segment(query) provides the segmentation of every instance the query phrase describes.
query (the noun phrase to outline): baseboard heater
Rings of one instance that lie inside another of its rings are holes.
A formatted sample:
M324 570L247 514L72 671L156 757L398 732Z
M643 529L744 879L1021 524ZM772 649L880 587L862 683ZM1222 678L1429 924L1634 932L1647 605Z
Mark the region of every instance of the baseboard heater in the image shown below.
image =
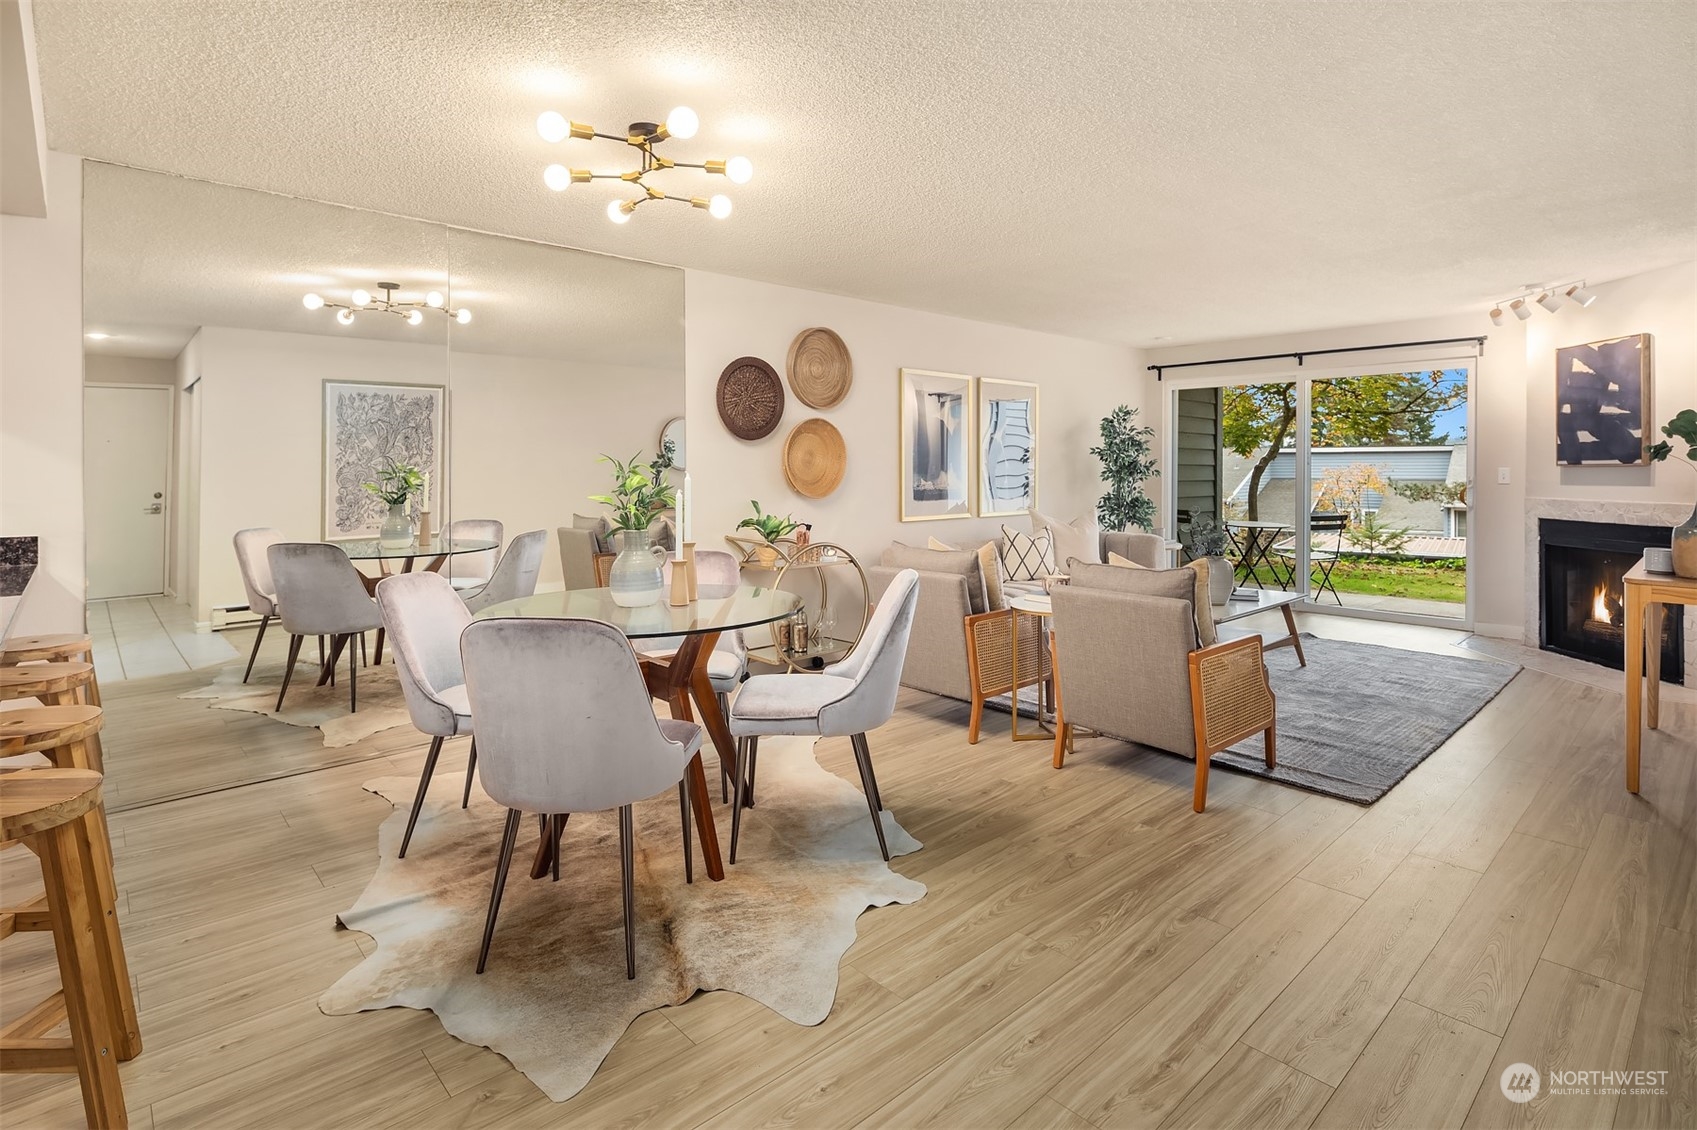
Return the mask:
M254 626L258 623L261 617L252 611L246 603L237 604L215 605L211 610L210 631L217 631Z

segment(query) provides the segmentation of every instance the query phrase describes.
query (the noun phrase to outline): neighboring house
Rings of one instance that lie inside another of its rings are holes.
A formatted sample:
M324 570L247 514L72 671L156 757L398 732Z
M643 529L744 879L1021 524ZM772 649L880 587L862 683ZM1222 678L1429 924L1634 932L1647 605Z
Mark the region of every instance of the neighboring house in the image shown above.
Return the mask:
M1467 453L1466 444L1437 446L1314 448L1310 462L1311 483L1305 495L1312 500L1322 476L1328 471L1363 464L1374 466L1386 483L1452 484L1466 481ZM1384 524L1436 539L1465 539L1467 509L1463 504L1447 505L1438 501L1414 501L1395 493L1367 492L1362 499L1365 511L1375 513ZM1295 452L1282 450L1261 476L1258 511L1263 518L1288 517L1296 514ZM1241 514L1246 511L1251 474L1261 452L1246 457L1227 451L1222 454L1222 480L1230 492L1226 497L1228 514Z

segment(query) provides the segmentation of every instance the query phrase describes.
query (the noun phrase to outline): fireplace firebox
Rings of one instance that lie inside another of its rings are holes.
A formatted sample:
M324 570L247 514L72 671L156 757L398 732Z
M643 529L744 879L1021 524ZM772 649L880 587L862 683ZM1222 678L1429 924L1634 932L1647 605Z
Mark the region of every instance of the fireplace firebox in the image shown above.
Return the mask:
M1618 669L1624 670L1624 574L1639 560L1645 547L1669 545L1669 529L1622 524L1540 519L1540 646L1546 650ZM1676 612L1664 619L1661 671L1664 682L1684 684L1683 617Z

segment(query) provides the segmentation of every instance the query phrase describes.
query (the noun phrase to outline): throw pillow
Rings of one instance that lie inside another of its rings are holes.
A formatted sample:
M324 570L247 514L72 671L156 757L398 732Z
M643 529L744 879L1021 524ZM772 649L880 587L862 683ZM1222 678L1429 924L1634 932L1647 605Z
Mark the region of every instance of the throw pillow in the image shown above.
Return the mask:
M1145 569L1149 567L1125 557L1115 552L1110 551L1108 555L1108 564L1120 567L1127 567L1137 569Z
M946 551L906 545L897 541L884 550L879 562L883 566L894 568L912 568L918 571L959 575L966 579L969 614L977 614L988 610L984 580L977 553L967 550Z
M1033 509L1030 513L1034 535L1048 530L1053 541L1055 561L1065 562L1075 557L1087 563L1102 564L1100 526L1094 518L1082 517L1069 524L1060 522Z
M1217 630L1213 617L1210 592L1207 559L1197 559L1183 567L1196 572L1192 602L1199 642L1202 647L1211 646L1218 641ZM1110 551L1108 565L1148 571L1148 567Z
M605 515L590 517L573 513L572 528L592 531L594 535L596 546L595 552L606 552L610 550L611 536L611 522Z
M1000 558L996 544L992 541L984 543L976 551L979 561L984 586L987 610L993 612L1003 610L1006 606L1002 585ZM945 543L934 536L929 536L927 546L933 550L956 551L957 547Z
M1057 572L1054 544L1051 532L1044 530L1028 536L1003 525L1004 540L1001 551L1002 573L1008 581L1022 581L1037 580Z
M1182 600L1189 604L1199 646L1207 646L1214 641L1214 627L1209 606L1206 574L1188 568L1180 569L1154 570L1139 566L1129 568L1116 565L1092 565L1080 563L1073 572L1070 583L1078 587ZM1204 620L1207 626L1208 640L1204 642Z

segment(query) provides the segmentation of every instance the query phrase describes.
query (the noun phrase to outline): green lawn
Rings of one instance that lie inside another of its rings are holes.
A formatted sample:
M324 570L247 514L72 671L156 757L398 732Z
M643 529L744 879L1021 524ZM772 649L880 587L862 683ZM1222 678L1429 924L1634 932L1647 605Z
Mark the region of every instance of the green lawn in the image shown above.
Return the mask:
M1331 575L1333 584L1340 593L1352 593L1448 602L1460 604L1465 602L1465 570L1461 568L1437 568L1392 561L1369 561L1346 558L1336 564ZM1265 585L1278 588L1278 583L1269 567L1257 568L1257 575ZM1317 579L1320 571L1317 567L1313 573Z

